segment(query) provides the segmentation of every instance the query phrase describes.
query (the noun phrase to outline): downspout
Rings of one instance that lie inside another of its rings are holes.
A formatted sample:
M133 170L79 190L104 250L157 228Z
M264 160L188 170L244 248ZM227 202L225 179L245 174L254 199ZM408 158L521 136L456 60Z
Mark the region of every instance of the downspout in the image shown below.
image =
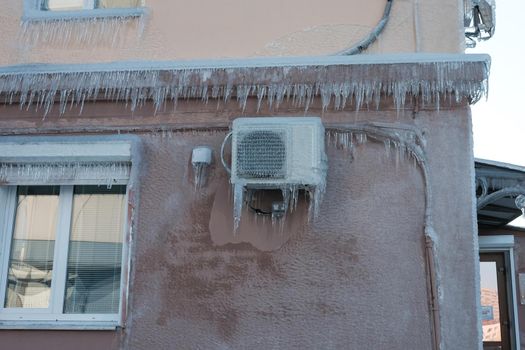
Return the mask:
M353 55L361 53L367 49L370 45L376 41L378 37L384 29L389 19L390 14L393 0L387 0L382 18L381 19L376 26L370 33L367 37L359 42L354 46L336 53L333 55Z
M428 274L428 278L429 304L431 316L431 325L433 345L433 349L437 350L442 348L441 339L441 320L439 304L440 292L440 287L438 267L436 259L437 253L435 243L436 245L437 236L433 228L431 202L432 195L428 172L426 163L421 163L420 167L422 170L425 184L426 194L425 217L425 241L426 263Z

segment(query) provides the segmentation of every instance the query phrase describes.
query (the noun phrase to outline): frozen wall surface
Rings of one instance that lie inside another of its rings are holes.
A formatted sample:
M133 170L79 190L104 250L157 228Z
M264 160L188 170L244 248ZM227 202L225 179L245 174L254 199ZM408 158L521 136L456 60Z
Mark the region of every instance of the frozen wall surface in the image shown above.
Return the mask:
M296 56L333 54L353 46L367 36L381 19L387 0L329 0L325 1L303 0L248 2L242 0L198 1L185 1L145 0L145 10L128 17L120 9L106 10L120 17L77 20L69 17L49 19L28 16L29 11L24 12L24 4L32 1L0 0L0 53L0 65L37 62L56 62L73 63L110 61L131 59L140 60L158 60L253 57L258 56ZM393 0L388 24L376 43L369 48L368 53L429 52L462 52L464 44L461 1L455 0Z
M414 100L398 110L391 97L383 99L379 110L324 110L321 98L314 98L307 115L320 116L328 131L356 125L375 125L385 128L415 130L425 141L427 184L421 166L411 157L370 138L346 147L344 137L327 144L329 167L326 192L317 218L309 223L302 209L287 217L288 226L282 231L272 229L271 219L241 227L237 237L232 236L228 177L218 160L220 146L231 120L244 114L235 100L218 104L192 100L180 101L176 111L170 109L153 115L151 102L130 117L128 108L122 104L99 102L85 107L81 117L76 110L46 116L32 110L19 112L17 105L5 106L0 118L0 131L4 135L68 134L72 135L134 133L141 138L144 152L139 167L140 180L132 263L132 277L129 313L125 328L115 331L74 333L101 349L321 349L432 349L432 316L430 309L429 272L426 267L425 222L426 200L432 207L439 281L440 341L442 349L478 349L475 276L475 253L473 239L470 113L466 103L420 107ZM70 333L61 331L32 333L27 338L18 331L0 331L2 343L30 350L36 340L44 349L83 348ZM214 151L214 162L208 171L206 183L196 192L190 159L193 147L208 144ZM254 97L247 99L244 115L303 116L305 110L284 99L278 113L258 104ZM241 220L255 220L249 211ZM432 198L427 198L426 185L432 188ZM223 213L225 220L216 219Z

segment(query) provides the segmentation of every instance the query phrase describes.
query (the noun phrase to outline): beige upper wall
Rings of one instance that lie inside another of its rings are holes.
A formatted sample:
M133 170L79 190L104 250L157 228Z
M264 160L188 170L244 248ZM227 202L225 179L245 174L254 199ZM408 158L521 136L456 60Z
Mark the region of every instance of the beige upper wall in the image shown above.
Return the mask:
M36 62L70 63L125 60L170 60L249 57L262 56L294 56L331 54L352 46L366 36L381 18L386 0L326 0L322 2L313 0L269 0L262 2L239 0L227 0L209 1L201 0L185 1L147 0L148 14L145 18L145 27L140 38L138 21L108 27L107 34L96 33L102 27L100 23L95 27L68 24L53 28L63 35L67 28L92 32L95 43L86 44L70 43L66 45L60 43L42 44L42 40L34 40L34 35L44 33L50 29L43 26L30 26L28 34L24 35L21 24L23 12L23 0L0 0L2 11L0 15L0 65ZM390 21L381 37L367 52L371 53L414 52L462 52L464 39L461 17L462 0L394 0ZM117 43L113 46L107 36L117 32ZM36 45L29 45L29 41L35 41Z

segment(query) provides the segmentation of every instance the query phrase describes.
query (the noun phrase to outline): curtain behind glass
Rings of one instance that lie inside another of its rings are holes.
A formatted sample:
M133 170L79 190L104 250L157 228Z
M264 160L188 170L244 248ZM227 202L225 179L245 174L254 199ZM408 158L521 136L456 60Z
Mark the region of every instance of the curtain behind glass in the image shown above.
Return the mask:
M110 190L104 186L75 186L74 191L66 286L64 308L64 313L92 313L97 314L118 313L119 309L122 250L125 200L126 186L112 186Z
M141 4L142 0L99 0L98 5L99 3L99 8L130 8L139 7L143 4Z

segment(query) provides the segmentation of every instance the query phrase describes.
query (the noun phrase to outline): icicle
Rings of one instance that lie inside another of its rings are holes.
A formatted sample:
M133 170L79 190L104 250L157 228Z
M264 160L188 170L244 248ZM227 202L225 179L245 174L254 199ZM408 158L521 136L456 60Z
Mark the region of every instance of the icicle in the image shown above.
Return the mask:
M198 146L193 149L191 161L193 169L194 175L194 186L195 190L200 189L204 184L206 180L207 168L211 164L212 158L212 151L210 147L206 146ZM173 135L170 131L170 137Z
M324 111L331 106L336 110L342 109L351 103L357 111L362 107L379 106L382 98L392 98L398 112L414 96L420 96L421 105L434 104L437 108L445 101L451 103L474 102L487 93L487 62L421 62L409 64L352 64L305 66L295 66L291 63L287 66L273 65L270 60L264 68L248 60L243 67L243 61L230 63L234 68L223 68L221 61L201 66L181 62L149 63L114 63L79 65L66 65L16 66L0 69L0 92L5 98L6 103L11 103L17 99L21 107L44 108L44 115L49 113L52 106L58 101L58 113L64 114L67 106L81 108L87 101L106 100L125 102L132 112L151 101L156 112L162 110L168 100L172 101L175 108L179 99L199 99L206 104L210 98L226 103L236 97L241 110L245 110L250 96L256 97L258 111L265 101L269 109L278 109L285 99L307 111L316 97L320 97Z
M194 175L194 188L195 190L199 190L204 184L206 177L206 170L208 166L207 164L203 163L194 163L192 164Z
M19 40L30 47L37 46L47 46L51 45L55 47L87 46L122 47L129 44L126 39L135 37L138 40L143 33L145 21L144 16L137 16L138 12L135 16L126 16L96 17L88 18L69 16L62 14L60 18L44 19L27 19L22 22L20 36Z
M235 184L233 187L234 192L233 209L233 213L234 233L236 233L240 223L241 217L244 201L244 185L242 184Z
M522 180L509 178L501 178L489 177L485 177L484 180L487 184L489 188L494 189L500 189L508 187L512 187L521 185L523 182Z
M57 183L66 181L87 180L98 181L98 184L110 187L114 183L115 179L128 178L129 174L130 168L128 163L103 163L99 162L87 163L73 162L71 163L33 163L35 164L0 163L0 182L10 183L13 182L41 183L45 182L52 183Z

